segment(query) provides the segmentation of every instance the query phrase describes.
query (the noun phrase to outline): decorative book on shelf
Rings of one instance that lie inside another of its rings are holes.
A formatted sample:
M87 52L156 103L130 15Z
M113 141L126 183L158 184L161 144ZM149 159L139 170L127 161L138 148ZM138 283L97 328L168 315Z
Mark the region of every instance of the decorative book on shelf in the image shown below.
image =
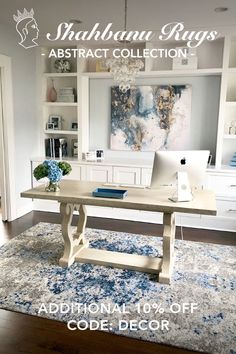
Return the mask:
M230 166L235 167L236 167L236 152L235 152L230 162Z

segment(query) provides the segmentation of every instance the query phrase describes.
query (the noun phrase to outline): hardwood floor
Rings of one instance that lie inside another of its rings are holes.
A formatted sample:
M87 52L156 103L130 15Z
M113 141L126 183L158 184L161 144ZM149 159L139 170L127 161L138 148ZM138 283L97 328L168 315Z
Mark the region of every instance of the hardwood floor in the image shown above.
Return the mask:
M196 353L196 352L168 346L151 343L126 337L119 336L97 331L77 331L73 332L66 329L65 324L59 322L13 312L4 310L0 310L0 354L53 354L57 353L74 354L147 354L179 354ZM60 223L60 216L54 213L32 212L21 218L9 223L0 223L0 243L2 244L34 225L41 221L56 223ZM88 218L87 226L93 228L103 229L153 235L162 234L162 226L153 224L141 223L126 221L96 218ZM210 242L231 245L236 245L236 240L235 233L226 232L184 228L184 239L195 241ZM177 227L177 238L180 238L180 229ZM76 223L77 217L72 221Z

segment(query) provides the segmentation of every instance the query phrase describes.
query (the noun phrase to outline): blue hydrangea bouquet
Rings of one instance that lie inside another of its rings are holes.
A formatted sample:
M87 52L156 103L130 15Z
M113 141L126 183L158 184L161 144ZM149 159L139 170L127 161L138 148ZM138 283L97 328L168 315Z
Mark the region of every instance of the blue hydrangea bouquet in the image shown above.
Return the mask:
M37 181L38 180L39 180L46 177L49 179L49 183L45 190L49 192L55 192L60 190L59 181L61 180L62 176L68 175L71 171L72 170L71 166L68 162L62 161L50 160L46 160L41 164L39 165L34 169L33 174Z

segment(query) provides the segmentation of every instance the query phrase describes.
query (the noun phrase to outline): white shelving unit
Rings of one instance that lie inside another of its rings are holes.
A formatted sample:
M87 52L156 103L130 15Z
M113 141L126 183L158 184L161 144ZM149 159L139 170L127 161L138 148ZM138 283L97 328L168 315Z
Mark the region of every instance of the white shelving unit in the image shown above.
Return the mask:
M72 72L68 73L57 73L53 72L53 60L48 59L47 54L51 48L42 48L40 54L46 54L41 59L41 69L42 95L40 116L41 122L43 116L42 142L47 136L60 134L64 137L68 137L68 140L76 136L76 132L71 132L71 123L77 120L78 126L78 157L74 157L80 160L85 152L89 150L89 104L90 100L89 95L90 80L97 79L108 79L112 77L109 72L95 72L96 68L96 64L95 60L89 59L70 60L72 65ZM229 131L228 127L231 121L236 119L236 37L227 36L211 42L206 42L197 48L198 68L194 69L172 70L172 59L157 59L145 58L145 69L139 73L138 77L145 79L151 78L192 77L201 77L216 76L220 77L221 81L219 105L219 113L217 127L217 139L212 143L216 146L215 167L218 169L229 164L230 154L234 153L236 149L234 137L229 136ZM74 87L77 92L78 101L73 103L61 102L46 102L46 93L52 79L57 90L61 85ZM62 115L64 120L61 132L53 132L46 130L46 122L50 114L55 114ZM164 48L168 49L180 46L185 46L186 42L158 42L152 43L140 44L139 48ZM44 151L44 147L42 143L42 156ZM134 47L138 47L137 43Z
M234 120L236 125L236 37L228 36L225 39L223 61L222 65L223 71L222 70L221 91L220 107L218 127L217 146L217 167L222 168L227 165L230 171L232 169L229 165L230 160L236 150L236 135L230 134L230 127Z
M81 87L83 82L83 91L86 92L86 84L80 74L84 70L85 60L70 59L71 68L71 72L67 73L61 73L55 72L54 61L55 63L55 58L48 58L48 54L52 48L46 48L44 47L39 49L39 64L40 80L39 85L40 89L39 115L41 130L40 138L41 142L40 154L45 157L45 139L54 138L58 139L64 137L67 141L67 150L68 158L77 160L82 157L83 139L89 139L86 135L86 119L82 121L81 111L82 109L81 105L83 101L86 102L84 99ZM70 87L74 89L75 97L75 102L50 102L48 95L49 90L52 86L52 80L58 94L59 88ZM62 129L56 130L47 129L47 124L51 115L54 116L60 116L62 119ZM72 146L76 140L78 143L78 155L72 155L73 150ZM78 130L72 130L72 123L77 123ZM74 46L70 48L77 48ZM84 108L83 112L87 110Z

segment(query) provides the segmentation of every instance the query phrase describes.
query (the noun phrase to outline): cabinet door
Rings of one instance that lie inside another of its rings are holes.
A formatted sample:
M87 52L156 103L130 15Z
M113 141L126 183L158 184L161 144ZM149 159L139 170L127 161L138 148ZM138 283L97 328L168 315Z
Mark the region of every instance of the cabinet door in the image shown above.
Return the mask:
M112 182L112 168L111 166L93 165L87 165L86 168L86 179L87 181L106 182Z
M128 167L120 167L116 166L118 167L113 167L113 181L114 183L133 184L133 185L142 183L141 182L141 170L140 168Z
M236 197L236 175L234 176L228 176L212 175L210 176L209 177L209 188L213 189L215 192L217 196L225 196L229 197L234 198Z
M72 170L69 175L63 176L63 179L72 180L82 180L82 168L84 167L77 164L71 164Z
M217 216L222 217L235 219L235 227L236 225L236 201L228 200L217 200Z
M150 186L151 182L152 173L152 169L150 168L142 168L141 175L141 184L145 186Z

